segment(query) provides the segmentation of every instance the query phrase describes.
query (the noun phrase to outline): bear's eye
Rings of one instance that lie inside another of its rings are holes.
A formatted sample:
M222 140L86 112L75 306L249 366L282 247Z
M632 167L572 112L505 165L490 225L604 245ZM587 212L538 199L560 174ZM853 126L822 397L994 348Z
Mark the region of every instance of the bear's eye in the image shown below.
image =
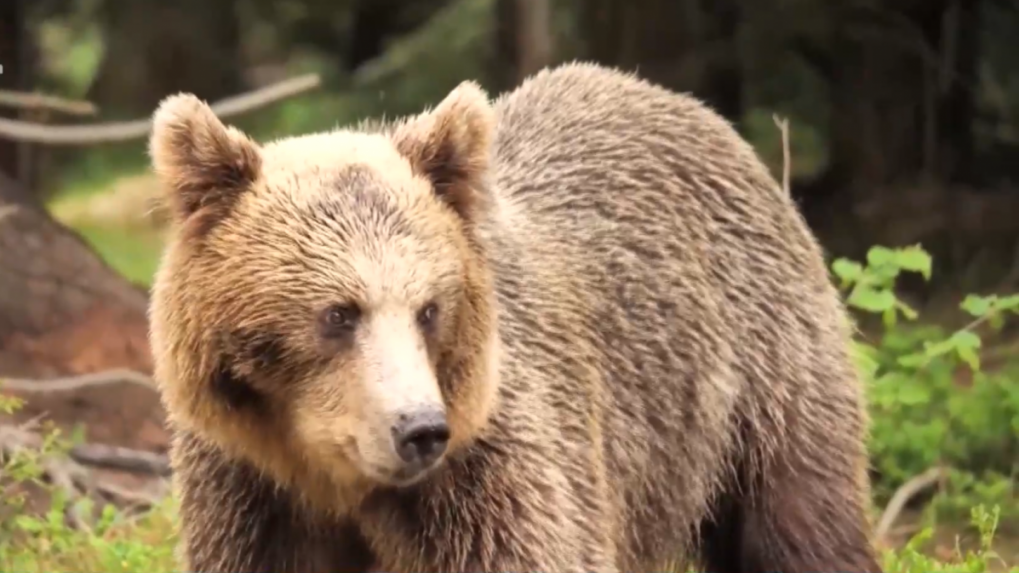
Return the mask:
M420 327L426 330L431 330L434 326L436 317L438 313L438 307L434 302L427 304L421 308L417 315L417 320Z
M321 321L322 325L323 335L327 337L333 337L345 335L351 331L356 325L361 313L360 309L355 305L332 305L323 312Z

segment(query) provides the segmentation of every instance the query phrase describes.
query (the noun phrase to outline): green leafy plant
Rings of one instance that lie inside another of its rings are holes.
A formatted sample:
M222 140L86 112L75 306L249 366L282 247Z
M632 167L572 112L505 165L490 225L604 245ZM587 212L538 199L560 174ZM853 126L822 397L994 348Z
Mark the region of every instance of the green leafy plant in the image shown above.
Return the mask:
M172 498L141 516L126 515L111 504L94 513L92 500L86 499L70 499L66 491L43 480L47 459L52 456L64 456L74 441L65 438L59 428L43 425L38 433L43 437L39 446L6 452L0 462L0 572L55 573L77 571L100 571L112 573L134 573L140 571L159 573L179 570L174 558L176 538L176 506ZM84 516L98 515L83 528L72 527L65 516L71 509ZM23 406L19 399L0 395L0 411L10 415ZM30 508L27 503L29 490L43 493L49 500L48 508Z
M1011 573L1019 573L1019 566L1013 566L1009 569L1007 563L993 550L992 545L998 523L999 515L998 509L990 510L981 505L973 508L970 515L971 524L979 533L979 544L975 549L963 550L957 547L955 551L955 558L947 561L940 561L924 553L921 549L932 538L934 531L929 526L916 535L900 551L889 551L884 554L882 569L887 573L984 573L995 570L1005 570Z
M982 369L981 355L984 350L980 330L1000 331L1008 318L1019 314L1019 296L966 296L959 309L970 316L968 324L952 332L918 321L918 313L895 294L896 279L904 272L918 273L928 280L932 272L932 258L919 246L893 249L877 246L868 251L866 264L841 258L832 263L832 270L850 309L880 315L884 330L874 343L860 339L855 342L860 367L866 380L871 413L871 457L878 477L876 488L879 500L885 499L900 483L934 465L945 465L955 469L951 482L973 494L978 490L985 495L990 491L999 492L1006 507L1016 507L1014 488L1010 487L1019 457L1019 390L1014 363L991 373ZM974 484L977 475L1001 485L979 489ZM1019 511L1010 511L1009 518L1019 518Z

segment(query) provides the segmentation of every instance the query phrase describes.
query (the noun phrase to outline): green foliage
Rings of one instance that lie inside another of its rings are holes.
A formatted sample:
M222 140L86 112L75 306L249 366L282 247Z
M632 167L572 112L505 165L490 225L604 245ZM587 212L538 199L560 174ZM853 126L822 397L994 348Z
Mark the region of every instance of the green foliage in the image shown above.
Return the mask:
M175 533L175 506L170 499L142 516L128 516L109 504L96 511L90 499L69 499L65 491L42 480L44 470L52 460L66 455L73 442L64 437L58 427L42 427L42 445L36 449L23 448L0 458L0 572L51 573L69 571L101 571L105 573L168 572L177 570L174 557ZM49 506L40 510L29 505L29 492L34 491L49 495ZM0 411L6 414L14 413L23 404L17 399L0 395ZM65 516L71 512L79 514L88 525L84 530L70 527ZM99 513L93 520L87 517Z
M103 225L86 222L74 222L71 227L112 267L120 274L134 283L145 286L150 286L157 268L161 252L164 246L162 233L157 229L150 227L118 225Z
M882 568L886 573L983 573L995 570L1001 570L1001 565L1008 566L992 548L992 544L998 523L999 509L989 510L982 505L972 508L970 519L973 526L979 531L980 540L978 548L969 550L956 549L955 559L947 562L940 561L925 554L920 548L932 538L934 531L929 526L915 536L901 550L885 552ZM1011 573L1019 573L1019 566L1014 566L1007 570Z
M970 323L948 334L939 326L918 324L918 313L894 294L895 279L903 272L914 272L929 280L932 272L932 260L920 246L893 249L877 246L868 252L866 264L844 259L833 261L832 270L845 293L847 305L861 312L880 315L885 330L875 345L859 339L855 346L867 384L872 422L870 443L873 466L879 476L874 487L881 501L905 480L938 463L956 469L949 489L989 503L988 492L995 492L996 501L1011 509L1007 518L1019 518L1010 475L1016 471L1019 458L1019 386L1015 382L1014 364L991 372L982 369L983 338L977 332L982 328L999 332L1007 319L1019 313L1019 296L967 296L959 308L970 317Z

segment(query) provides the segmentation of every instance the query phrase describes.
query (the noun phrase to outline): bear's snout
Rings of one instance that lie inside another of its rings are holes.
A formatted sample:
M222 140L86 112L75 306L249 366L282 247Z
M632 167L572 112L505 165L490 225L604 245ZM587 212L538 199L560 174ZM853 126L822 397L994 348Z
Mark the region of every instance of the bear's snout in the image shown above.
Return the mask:
M397 453L401 460L407 464L409 470L425 470L437 461L445 451L450 437L450 432L444 410L435 407L424 407L402 413L398 417L398 421L391 427L393 442Z

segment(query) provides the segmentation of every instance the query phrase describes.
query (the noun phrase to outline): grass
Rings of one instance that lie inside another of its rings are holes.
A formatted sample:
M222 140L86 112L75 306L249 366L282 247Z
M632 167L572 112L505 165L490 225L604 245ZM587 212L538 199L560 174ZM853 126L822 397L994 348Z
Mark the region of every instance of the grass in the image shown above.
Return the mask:
M75 225L75 229L98 253L110 265L129 280L140 285L149 286L156 270L163 243L163 234L156 229L137 226L133 227L80 223Z
M118 272L133 282L145 286L149 286L156 269L164 242L164 231L153 224L149 214L157 186L155 179L149 174L143 173L139 175L124 176L107 183L105 191L97 191L91 185L73 188L54 197L49 203L48 208L55 218L80 234L97 252L100 256Z
M0 543L0 571L15 573L100 573L167 573L181 570L176 559L177 529L176 504L168 499L163 505L139 517L127 517L111 506L105 509L90 531L73 529L64 524L64 514L59 506L39 517L21 516L5 524L8 536L6 541Z
M15 573L68 573L72 572L135 573L140 572L163 573L180 572L180 566L176 558L178 535L177 506L171 498L143 516L128 518L110 506L104 509L90 531L72 529L64 524L64 504L59 500L49 512L38 517L22 515L0 524L4 538L0 542L0 571ZM936 557L931 556L929 540L935 535L932 528L925 529L899 548L882 552L882 565L886 573L971 573L1000 572L1019 573L1019 566L1010 566L991 548L995 538L996 512L980 506L972 511L971 522L979 540L974 547L966 549L957 546L946 554Z

